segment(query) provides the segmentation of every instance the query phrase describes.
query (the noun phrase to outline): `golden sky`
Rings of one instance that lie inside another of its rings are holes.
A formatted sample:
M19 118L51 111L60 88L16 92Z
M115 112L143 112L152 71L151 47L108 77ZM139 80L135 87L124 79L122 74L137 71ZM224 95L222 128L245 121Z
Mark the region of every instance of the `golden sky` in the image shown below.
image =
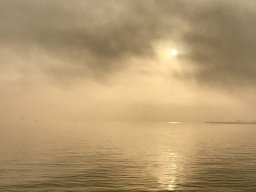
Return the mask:
M71 3L67 0L1 0L0 6L0 122L7 122L33 119L38 119L42 121L55 120L133 120L160 121L196 121L219 120L255 120L254 97L256 78L255 56L256 18L256 2L252 0L143 0L136 1L121 0L76 0Z

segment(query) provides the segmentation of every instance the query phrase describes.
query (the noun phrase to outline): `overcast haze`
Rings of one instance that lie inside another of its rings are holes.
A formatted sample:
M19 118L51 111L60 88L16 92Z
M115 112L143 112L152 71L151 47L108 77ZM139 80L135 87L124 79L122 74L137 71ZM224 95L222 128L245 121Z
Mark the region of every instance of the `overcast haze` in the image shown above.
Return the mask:
M58 120L122 120L177 121L240 120L256 120L254 106L255 100L253 96L255 92L256 76L255 54L256 46L255 38L256 34L256 2L252 0L154 0L141 0L137 1L119 0L77 0L73 1L61 0L0 0L0 122L5 123L23 120L53 121ZM173 48L179 52L175 57L168 54Z

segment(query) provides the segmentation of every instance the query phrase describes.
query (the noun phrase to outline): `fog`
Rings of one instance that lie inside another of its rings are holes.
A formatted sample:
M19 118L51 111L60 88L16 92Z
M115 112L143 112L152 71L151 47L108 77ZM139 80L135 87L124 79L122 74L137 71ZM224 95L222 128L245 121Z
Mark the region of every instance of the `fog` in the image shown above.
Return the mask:
M204 0L156 1L151 0L129 1L77 0L71 3L66 0L1 0L0 6L0 120L2 124L25 121L41 123L52 121L99 121L103 120L120 121L197 121L220 120L255 120L254 98L256 78L255 57L254 53L256 46L254 39L256 32L254 25L256 19L255 0L237 1ZM175 57L169 56L168 51L175 48L179 54Z

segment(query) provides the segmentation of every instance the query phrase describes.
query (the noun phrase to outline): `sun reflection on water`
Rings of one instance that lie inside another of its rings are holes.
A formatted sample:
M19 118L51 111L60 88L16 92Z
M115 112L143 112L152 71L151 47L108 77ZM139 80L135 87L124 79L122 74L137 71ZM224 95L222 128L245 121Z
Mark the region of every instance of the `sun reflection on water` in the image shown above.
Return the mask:
M176 153L171 152L161 157L162 167L160 168L159 175L159 182L161 186L162 189L170 191L174 191L176 188L177 178L179 165L178 167L178 157Z

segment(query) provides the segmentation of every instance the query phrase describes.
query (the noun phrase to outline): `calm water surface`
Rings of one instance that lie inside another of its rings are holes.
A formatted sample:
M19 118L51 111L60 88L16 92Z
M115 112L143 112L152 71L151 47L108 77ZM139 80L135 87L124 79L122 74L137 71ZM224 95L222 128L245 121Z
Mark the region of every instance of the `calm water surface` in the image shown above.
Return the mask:
M24 192L53 191L88 191L92 192L97 191L194 191L256 191L256 125L229 125L146 123L82 123L76 122L63 125L42 125L43 123L38 122L33 124L15 125L1 128L0 144L0 191L20 191Z

